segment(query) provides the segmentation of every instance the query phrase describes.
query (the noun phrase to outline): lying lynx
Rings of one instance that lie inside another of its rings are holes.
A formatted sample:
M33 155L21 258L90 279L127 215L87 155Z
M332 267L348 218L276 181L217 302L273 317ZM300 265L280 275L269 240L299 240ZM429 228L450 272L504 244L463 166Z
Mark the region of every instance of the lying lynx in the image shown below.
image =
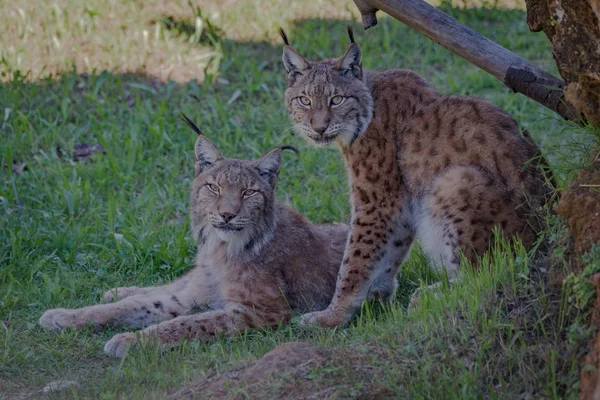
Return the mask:
M130 287L114 289L105 294L105 302L111 302L118 297L118 302L76 309L51 309L41 316L40 325L55 331L71 327L82 328L92 324L99 326L148 327L142 331L117 334L103 348L107 354L122 357L128 347L137 344L138 338L142 341L156 341L165 345L171 345L185 339L211 340L217 335L234 335L247 330L277 327L288 322L292 314L324 309L331 300L349 229L346 225L313 225L303 216L275 200L275 187L282 160L282 150L288 147L277 148L254 162L223 158L217 149L186 116L185 121L198 133L195 149L195 178L192 186L190 215L193 235L199 242L195 268L182 278L162 287ZM195 313L204 307L211 311Z
M446 270L451 280L458 278L461 253L472 263L490 247L495 227L501 228L507 239L517 235L530 247L543 223L538 217L549 193L539 164L542 160L538 150L525 132L521 135L517 122L502 110L485 100L473 97L440 95L415 72L404 70L377 72L362 71L361 51L349 28L351 43L342 57L311 63L290 47L285 33L281 32L284 40L283 60L289 84L285 94L286 105L296 130L314 144L323 146L336 142L344 158L350 181L352 214L351 233L337 281L335 295L327 309L304 316L305 321L331 327L347 323L365 298L368 289L393 292L397 273L415 238L419 238L433 265Z

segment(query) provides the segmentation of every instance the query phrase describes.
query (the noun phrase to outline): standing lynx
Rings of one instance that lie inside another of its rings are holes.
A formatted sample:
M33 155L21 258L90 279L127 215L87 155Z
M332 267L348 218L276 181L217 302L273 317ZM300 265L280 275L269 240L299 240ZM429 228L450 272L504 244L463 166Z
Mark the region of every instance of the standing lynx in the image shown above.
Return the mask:
M91 324L98 326L120 326L145 329L137 333L131 332L118 334L105 344L106 354L122 357L128 347L140 341L155 341L168 345L187 339L211 340L218 335L234 335L247 330L276 327L288 321L293 314L324 309L331 300L349 229L346 225L313 225L306 218L275 200L275 187L282 160L282 148L275 149L256 161L225 159L190 120L184 117L198 134L195 149L195 178L192 186L190 215L193 235L199 242L195 268L182 278L162 287L129 287L115 289L104 294L107 304L74 309L53 309L43 313L40 324L51 331L71 327L82 328ZM116 295L119 301L112 303ZM211 310L198 313L202 309Z
M339 59L310 62L289 46L285 33L281 32L284 40L283 60L288 80L285 101L296 130L316 145L322 146L336 142L345 161L351 188L351 230L332 301L326 310L305 315L305 321L331 327L347 323L365 298L368 288L378 290L388 297L393 292L397 273L414 240L418 237L433 266L445 269L451 281L460 277L460 253L473 263L491 246L494 227L501 228L507 239L518 235L527 246L531 246L541 225L539 210L546 203L549 192L538 164L541 159L538 150L526 133L522 137L517 122L502 110L485 100L473 97L440 95L417 74L408 70L392 70L381 72L362 71L361 51L349 28L351 44Z

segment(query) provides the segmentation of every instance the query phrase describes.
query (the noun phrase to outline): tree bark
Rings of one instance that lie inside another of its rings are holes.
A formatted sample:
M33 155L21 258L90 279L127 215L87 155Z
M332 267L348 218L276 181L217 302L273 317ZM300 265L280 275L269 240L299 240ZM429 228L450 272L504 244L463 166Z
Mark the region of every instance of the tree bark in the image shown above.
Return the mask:
M380 10L385 12L457 54L497 78L514 91L519 92L545 106L566 119L580 123L584 121L581 114L564 97L564 82L517 55L462 24L441 11L421 0L354 0L362 16L363 25L365 29L375 26L377 22L376 12Z
M535 32L543 31L551 42L553 46L553 55L560 73L567 84L565 90L565 98L586 115L588 120L600 127L600 0L526 0L527 8L527 20L530 30Z

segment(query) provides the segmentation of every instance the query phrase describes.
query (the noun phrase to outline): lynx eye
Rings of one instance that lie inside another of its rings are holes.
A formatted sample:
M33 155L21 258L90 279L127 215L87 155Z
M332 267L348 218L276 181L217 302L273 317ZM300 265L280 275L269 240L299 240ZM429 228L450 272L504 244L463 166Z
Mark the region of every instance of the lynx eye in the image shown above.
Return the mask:
M311 102L311 101L308 97L304 96L300 96L299 98L298 96L298 102L303 106L310 106Z
M330 103L331 101L331 105L336 106L342 104L344 101L345 100L343 96L337 95L333 97L332 96Z
M246 189L243 193L244 197L249 198L247 197L251 197L257 194L259 192L256 190L250 189Z
M212 192L218 194L220 190L219 186L218 186L214 184L207 184L206 187Z

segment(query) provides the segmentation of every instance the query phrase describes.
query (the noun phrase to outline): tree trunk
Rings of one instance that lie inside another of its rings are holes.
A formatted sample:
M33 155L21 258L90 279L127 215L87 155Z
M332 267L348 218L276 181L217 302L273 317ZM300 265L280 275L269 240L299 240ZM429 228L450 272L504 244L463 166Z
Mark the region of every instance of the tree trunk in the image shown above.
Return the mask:
M527 8L527 20L530 30L535 32L542 31L547 35L553 46L553 55L561 75L568 85L565 90L565 98L585 115L590 122L600 126L600 0L526 0Z

